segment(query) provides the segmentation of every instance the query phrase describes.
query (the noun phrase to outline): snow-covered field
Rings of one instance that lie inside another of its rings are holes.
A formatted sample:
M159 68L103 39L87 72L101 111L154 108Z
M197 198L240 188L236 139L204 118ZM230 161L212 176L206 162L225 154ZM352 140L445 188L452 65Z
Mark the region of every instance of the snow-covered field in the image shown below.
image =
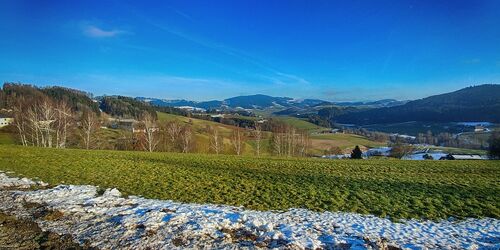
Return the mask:
M394 222L379 217L348 213L326 212L320 213L302 209L293 209L286 211L253 211L238 207L218 205L188 204L169 201L148 199L132 196L124 198L117 189L108 189L101 195L95 186L61 185L50 189L26 190L30 186L41 186L45 184L27 179L11 178L0 172L0 211L24 218L34 218L42 229L62 234L70 234L79 243L101 248L158 249L187 248L272 248L305 249L323 248L330 249L339 247L356 249L397 247L416 249L500 249L500 220L490 218L478 219L431 221L405 220ZM34 216L32 211L33 203L42 206L48 211L58 211L56 216Z

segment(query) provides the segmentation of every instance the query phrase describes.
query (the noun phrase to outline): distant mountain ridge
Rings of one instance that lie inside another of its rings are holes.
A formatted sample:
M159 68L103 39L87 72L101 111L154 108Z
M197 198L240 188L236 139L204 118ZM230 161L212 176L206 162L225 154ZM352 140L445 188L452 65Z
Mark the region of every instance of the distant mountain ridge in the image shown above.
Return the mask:
M308 109L323 105L351 106L376 107L381 107L401 105L406 103L408 101L400 101L392 99L387 99L368 102L331 102L318 99L296 99L288 97L276 97L260 94L254 95L238 96L221 100L203 101L199 102L181 99L179 100L170 100L153 98L137 97L136 99L146 102L156 106L165 106L176 107L187 106L199 108L210 109L238 108L249 109L282 108L287 108Z
M414 121L453 122L476 121L484 121L496 123L500 123L500 85L496 84L486 84L464 88L453 92L432 96L425 98L408 102L406 104L392 107L387 107L372 109L364 111L348 113L332 118L336 122L364 125L369 124L392 123Z
M359 102L334 102L337 106L350 107L358 107L362 106L377 107L389 107L398 106L406 104L410 100L405 100L401 101L393 99L384 99L375 101Z

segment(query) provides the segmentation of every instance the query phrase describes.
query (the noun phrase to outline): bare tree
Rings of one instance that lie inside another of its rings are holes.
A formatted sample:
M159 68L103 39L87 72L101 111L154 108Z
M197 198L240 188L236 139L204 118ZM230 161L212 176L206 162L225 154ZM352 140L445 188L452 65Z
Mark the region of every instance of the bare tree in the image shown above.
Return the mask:
M38 110L36 105L31 105L26 112L26 118L28 122L29 130L29 136L31 143L32 146L41 146L40 138L39 133L40 135L39 122L39 117Z
M20 98L15 101L15 104L13 105L14 123L14 124L18 131L20 140L22 145L25 146L29 145L28 144L27 134L28 132L28 124L26 110L26 103L24 99L25 98Z
M296 139L297 136L295 127L290 126L286 126L286 138L287 156L290 157L294 155L295 155L296 149L296 145L297 143Z
M278 124L273 127L273 132L271 140L271 145L273 150L276 155L281 156L285 156L289 157L296 156L305 156L310 145L310 140L307 131L301 131L296 129L295 127L284 124Z
M237 155L241 155L244 149L245 141L245 139L243 131L241 129L237 128L238 129L233 130L231 138L231 143L233 147L234 151Z
M302 131L298 133L297 146L297 155L302 157L307 155L307 152L310 146L310 141L309 134L306 132L308 131Z
M414 149L414 146L410 144L407 144L398 142L398 143L393 144L391 149L390 154L391 156L396 158L400 158L404 157L404 156L412 153Z
M148 151L151 152L155 151L156 148L159 142L158 134L159 130L157 126L155 118L148 112L145 112L142 117L141 122L144 128L144 135L145 145L143 145L143 148Z
M258 156L260 156L261 147L262 135L262 129L260 125L256 124L253 132L255 140L256 150L257 157Z
M97 131L99 125L99 121L95 113L89 110L85 110L82 115L81 123L82 135L83 142L86 149L90 149L91 141L92 141L96 131Z
M273 151L276 155L281 156L282 156L283 152L283 136L282 136L283 134L280 127L273 129L271 142Z
M44 147L52 147L53 142L53 138L52 136L54 131L53 126L56 116L56 112L54 111L54 107L51 101L47 98L41 102L41 103L39 107L40 113L40 121L39 121L42 134L44 134L45 139L44 142Z
M61 148L65 148L67 140L68 130L72 122L72 118L73 116L72 111L69 105L64 101L62 101L58 103L56 110L56 147Z
M211 126L209 128L210 137L209 138L210 145L210 149L218 155L218 154L222 152L224 147L223 142L223 137L221 136L219 131L215 128Z
M183 153L187 153L191 150L193 142L192 131L190 127L186 125L186 126L183 127L181 133L180 132L181 140L182 151Z
M170 148L173 149L174 149L178 147L180 135L182 131L182 127L180 123L176 121L171 121L173 122L169 122L166 127L166 132Z

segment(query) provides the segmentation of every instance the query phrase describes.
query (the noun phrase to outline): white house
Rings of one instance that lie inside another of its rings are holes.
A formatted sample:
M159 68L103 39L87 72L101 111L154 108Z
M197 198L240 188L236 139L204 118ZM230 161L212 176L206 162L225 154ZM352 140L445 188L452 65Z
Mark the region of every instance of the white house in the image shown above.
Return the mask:
M3 127L7 126L13 123L14 122L14 118L2 116L0 114L0 128Z
M479 126L475 126L474 132L486 132L487 130L484 126L478 125Z

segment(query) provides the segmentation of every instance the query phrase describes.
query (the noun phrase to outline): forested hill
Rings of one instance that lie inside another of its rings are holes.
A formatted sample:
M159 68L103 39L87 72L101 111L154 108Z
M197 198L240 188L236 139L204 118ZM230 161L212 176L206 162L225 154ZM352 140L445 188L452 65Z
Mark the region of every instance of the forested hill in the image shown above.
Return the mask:
M156 111L160 111L185 115L182 110L169 107L154 107L147 103L130 97L118 96L108 96L93 98L91 94L78 90L59 86L39 87L33 85L17 83L5 83L0 91L0 109L12 109L15 105L22 104L25 108L48 99L54 105L61 102L67 103L73 112L81 112L85 110L90 110L98 115L100 114L100 109L109 115L125 118L138 118L146 112L150 113L156 118Z
M81 111L88 108L94 112L100 111L97 103L91 99L90 94L82 91L58 86L44 87L38 87L31 85L16 83L5 83L0 91L0 108L5 107L10 107L14 101L22 99L29 103L33 103L47 97L54 102L64 101L70 106L73 111Z
M156 113L154 107L150 106L148 103L138 100L134 98L121 96L106 96L101 98L100 107L102 111L113 116L116 116L124 118L139 118L144 112L148 112L154 117L156 117Z
M496 84L484 85L469 87L453 92L429 97L409 102L400 106L372 109L366 111L344 114L334 118L334 122L364 125L365 124L392 123L412 121L454 122L457 121L484 121L500 123L500 85Z

